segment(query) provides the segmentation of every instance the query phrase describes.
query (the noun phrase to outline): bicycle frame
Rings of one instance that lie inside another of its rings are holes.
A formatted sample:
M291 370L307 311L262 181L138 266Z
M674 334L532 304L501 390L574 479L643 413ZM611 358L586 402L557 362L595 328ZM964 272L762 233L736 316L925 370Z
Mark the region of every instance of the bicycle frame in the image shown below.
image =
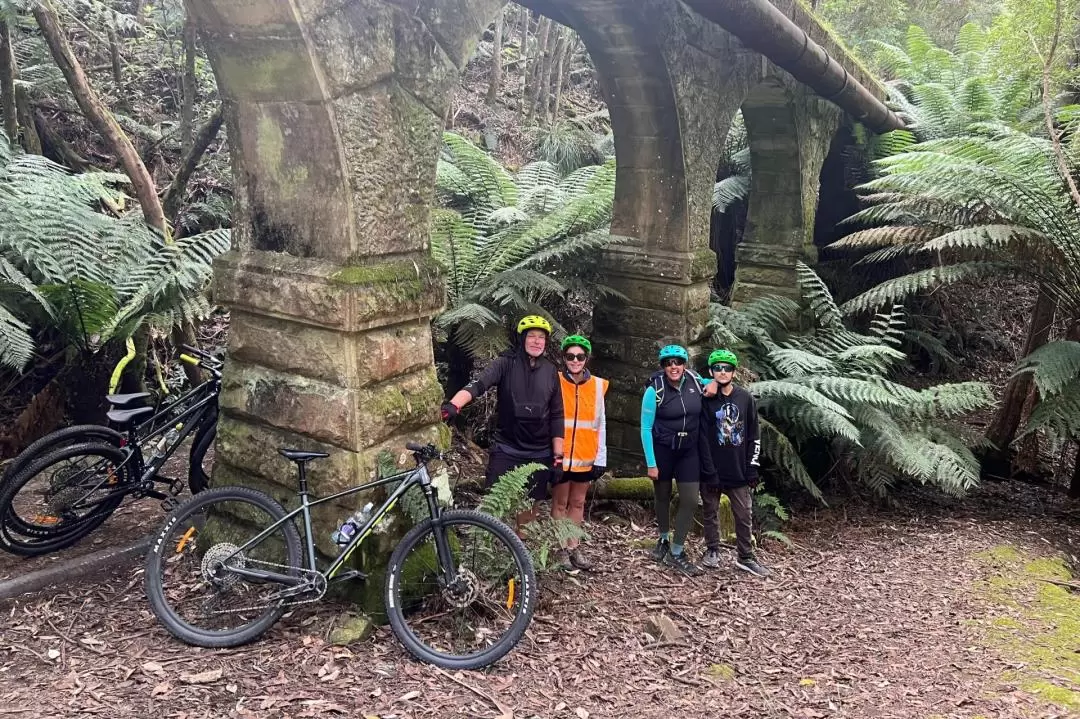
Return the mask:
M432 481L425 464L420 464L417 468L366 483L314 501L309 500L304 472L301 466L299 498L301 505L246 542L221 562L229 571L244 577L294 586L304 583L304 578L244 567L229 566L228 562L237 555L258 544L282 525L300 515L303 519L307 569L313 572L319 572L316 561L310 511L312 507L353 494L397 481L402 482L374 513L364 525L341 550L324 573L327 579L332 579L357 548L403 495L418 484L424 492L432 522L438 527L442 513L432 490ZM436 548L444 574L444 579L449 585L454 579L449 545L444 534L434 532Z

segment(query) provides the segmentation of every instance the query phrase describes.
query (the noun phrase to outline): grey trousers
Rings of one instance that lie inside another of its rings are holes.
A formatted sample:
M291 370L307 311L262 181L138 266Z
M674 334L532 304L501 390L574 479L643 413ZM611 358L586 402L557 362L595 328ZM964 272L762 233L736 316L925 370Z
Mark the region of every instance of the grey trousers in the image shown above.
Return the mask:
M736 544L739 559L754 559L752 540L752 495L750 486L727 488L708 485L702 482L700 488L702 498L704 521L704 535L708 549L714 550L719 549L720 541L718 515L721 494L728 495L735 521Z

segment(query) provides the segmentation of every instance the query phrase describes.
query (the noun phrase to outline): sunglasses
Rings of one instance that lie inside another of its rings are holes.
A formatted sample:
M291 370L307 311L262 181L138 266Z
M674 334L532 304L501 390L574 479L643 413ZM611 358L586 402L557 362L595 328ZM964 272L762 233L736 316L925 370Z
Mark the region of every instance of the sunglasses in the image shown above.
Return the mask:
M681 366L685 364L685 360L681 358L667 358L661 362L661 366L666 368L672 366Z
M710 366L713 372L718 372L731 373L735 371L735 367L729 364L718 364Z
M564 354L565 361L587 361L588 355L584 353L573 353L569 352Z

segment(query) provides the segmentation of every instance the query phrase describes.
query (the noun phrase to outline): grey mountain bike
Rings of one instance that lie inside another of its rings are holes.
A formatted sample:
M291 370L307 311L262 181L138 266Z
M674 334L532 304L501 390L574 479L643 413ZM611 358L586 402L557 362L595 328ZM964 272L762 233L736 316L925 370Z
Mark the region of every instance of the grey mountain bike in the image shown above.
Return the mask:
M266 493L247 487L222 487L206 490L181 503L167 518L146 559L145 591L154 614L169 632L186 643L206 647L231 647L254 641L276 623L290 606L320 601L333 583L367 579L366 573L345 566L361 544L387 517L389 511L409 490L420 489L430 516L409 530L393 550L387 569L383 596L392 631L409 652L418 659L447 669L472 669L490 665L508 653L523 636L535 608L537 588L532 558L516 534L497 518L474 510L442 510L426 464L443 457L433 446L408 443L417 467L311 501L305 465L328 454L280 448L279 453L297 464L299 507L288 512ZM367 489L398 483L325 568L319 568L312 533L312 509ZM297 519L305 531L302 539L296 528Z

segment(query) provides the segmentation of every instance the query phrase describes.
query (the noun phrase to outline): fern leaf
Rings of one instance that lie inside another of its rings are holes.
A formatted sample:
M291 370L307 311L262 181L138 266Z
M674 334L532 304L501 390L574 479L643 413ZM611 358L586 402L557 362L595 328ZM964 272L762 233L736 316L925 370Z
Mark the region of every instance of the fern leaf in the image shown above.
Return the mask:
M1060 340L1042 346L1021 360L1013 376L1028 372L1032 373L1035 384L1044 399L1060 392L1080 376L1080 342Z

